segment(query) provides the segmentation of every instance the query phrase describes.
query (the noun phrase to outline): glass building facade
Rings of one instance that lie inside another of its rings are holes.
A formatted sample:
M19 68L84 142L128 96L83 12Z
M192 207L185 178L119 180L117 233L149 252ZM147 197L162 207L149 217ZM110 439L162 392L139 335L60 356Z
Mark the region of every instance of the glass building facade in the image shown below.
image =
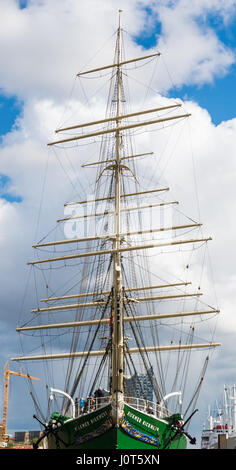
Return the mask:
M125 378L124 383L124 387L126 397L127 396L139 398L143 398L150 401L153 401L153 370L151 367L147 372L146 374L142 373L136 373L132 376L129 378Z

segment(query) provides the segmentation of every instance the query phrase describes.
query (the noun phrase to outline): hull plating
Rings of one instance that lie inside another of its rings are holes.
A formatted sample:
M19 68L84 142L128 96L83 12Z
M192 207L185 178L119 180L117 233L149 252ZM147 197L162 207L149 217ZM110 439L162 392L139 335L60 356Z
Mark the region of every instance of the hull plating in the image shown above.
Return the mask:
M66 419L61 416L61 427L55 428L54 432L49 434L47 438L47 447L53 449L134 449L162 449L166 448L175 449L185 449L187 444L185 435L176 434L176 427L173 423L172 417L164 419L157 418L152 415L141 412L125 404L123 417L119 427L114 427L111 416L111 405L106 405L98 410L79 417L75 419Z

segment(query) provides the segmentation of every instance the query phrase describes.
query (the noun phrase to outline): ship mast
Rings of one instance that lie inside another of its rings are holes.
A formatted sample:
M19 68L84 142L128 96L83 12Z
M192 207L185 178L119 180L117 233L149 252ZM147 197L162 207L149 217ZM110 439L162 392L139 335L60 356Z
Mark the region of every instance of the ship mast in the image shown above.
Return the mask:
M113 319L112 346L112 397L115 401L116 405L115 410L116 410L115 423L117 426L119 423L118 403L123 397L123 379L124 373L123 369L124 355L124 349L123 326L122 312L123 308L122 303L122 287L121 264L120 241L120 196L121 168L120 164L121 154L121 132L119 128L120 126L121 120L117 119L117 128L115 136L116 146L115 179L115 236L113 244L114 255L113 260L113 307L112 311ZM117 105L116 110L117 118L121 115L121 98L122 70L120 65L121 59L121 14L122 10L119 10L119 22L117 42L117 75L116 79L117 83Z
M133 302L137 303L170 299L178 299L182 297L200 297L201 293L188 293L180 291L176 294L157 295L140 297L135 298L124 296L126 292L153 290L191 284L182 282L169 284L134 286L123 288L121 264L122 254L128 252L145 251L151 249L207 242L210 238L177 239L160 241L157 237L143 244L139 238L143 234L153 234L165 231L180 230L202 226L201 224L193 223L163 227L158 226L151 229L139 229L121 226L121 214L125 211L133 211L147 208L178 204L178 201L164 201L151 205L140 205L121 208L121 201L138 196L170 190L166 187L150 189L144 191L126 192L123 187L122 182L123 168L129 169L122 160L150 155L150 153L126 154L123 147L123 131L189 117L188 113L171 116L159 115L154 119L131 122L129 118L167 110L181 106L179 103L146 110L138 110L133 113L122 113L123 87L122 66L156 56L160 56L159 52L149 55L123 61L121 49L121 10L119 10L119 22L114 63L90 70L80 72L78 76L112 68L115 72L115 83L114 100L116 104L115 112L105 118L64 128L56 129L56 133L107 123L116 123L105 128L96 128L88 133L84 132L48 143L51 146L73 142L76 146L77 140L113 134L115 138L114 155L108 156L104 161L102 153L100 160L81 166L90 166L106 164L99 177L103 175L104 169L112 171L113 185L112 190L106 197L99 193L95 199L71 202L64 205L78 205L111 200L114 201L114 210L107 210L102 213L98 212L61 218L56 221L61 223L87 217L104 216L108 214L113 214L114 218L113 232L99 235L90 234L86 237L44 242L33 245L34 248L86 242L91 241L110 241L107 248L100 242L96 248L86 252L82 249L65 255L55 249L54 257L45 259L37 258L27 264L36 265L43 263L56 263L60 261L76 260L81 258L94 257L108 255L113 264L109 265L112 270L112 294L110 298L111 291L95 288L95 292L88 291L75 294L59 296L40 300L46 302L63 300L84 297L93 299L88 302L67 304L48 306L30 311L38 315L45 312L51 313L70 310L110 305L111 311L111 318L106 317L96 318L77 318L73 321L51 323L44 325L28 326L24 325L16 331L47 330L58 328L72 328L97 325L96 333L101 325L109 325L111 329L109 348L105 350L94 350L92 341L90 348L86 351L78 351L75 345L69 353L61 352L56 354L28 356L12 358L13 361L42 360L86 358L104 356L109 351L111 355L111 382L112 414L114 425L119 426L123 411L124 397L124 364L126 341L123 331L123 325L128 323L185 317L218 313L217 309L198 310L183 312L145 314L139 315L127 315L126 304ZM142 347L137 343L138 348L129 348L129 354L150 353L161 351L176 351L217 347L220 343L208 343L159 345ZM122 240L131 235L137 235L137 242L122 246ZM75 392L80 376L74 382L71 397ZM110 296L104 299L100 296Z

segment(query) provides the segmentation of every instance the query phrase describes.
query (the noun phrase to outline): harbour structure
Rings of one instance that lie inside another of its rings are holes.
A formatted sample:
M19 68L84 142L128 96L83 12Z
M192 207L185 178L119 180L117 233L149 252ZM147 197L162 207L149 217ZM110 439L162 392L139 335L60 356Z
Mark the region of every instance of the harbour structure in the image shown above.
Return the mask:
M203 427L201 438L201 449L216 449L220 448L229 449L236 449L236 386L235 384L231 386L225 386L220 401L216 400L214 405L208 407L207 420Z

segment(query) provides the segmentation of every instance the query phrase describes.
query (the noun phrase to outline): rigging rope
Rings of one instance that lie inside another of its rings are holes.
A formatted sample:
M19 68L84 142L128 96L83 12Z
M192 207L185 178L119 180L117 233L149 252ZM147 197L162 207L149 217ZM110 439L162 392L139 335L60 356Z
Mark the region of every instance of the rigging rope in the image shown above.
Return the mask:
M90 347L88 351L88 355L85 357L84 362L80 371L75 379L70 395L72 397L74 396L77 387L84 371L86 365L90 356L89 353L91 351L96 338L100 327L100 324L98 324L95 331ZM102 314L100 319L101 321L104 317L109 303L110 303L111 293L110 293L107 299L107 301L102 311ZM69 400L65 408L67 412L68 407L69 409L70 404Z
M189 404L184 413L184 417L185 416L189 413L190 408L192 410L195 408L202 384L205 377L206 372L209 361L209 356L207 356L204 363L200 376L200 377L198 380L197 385L194 392Z

